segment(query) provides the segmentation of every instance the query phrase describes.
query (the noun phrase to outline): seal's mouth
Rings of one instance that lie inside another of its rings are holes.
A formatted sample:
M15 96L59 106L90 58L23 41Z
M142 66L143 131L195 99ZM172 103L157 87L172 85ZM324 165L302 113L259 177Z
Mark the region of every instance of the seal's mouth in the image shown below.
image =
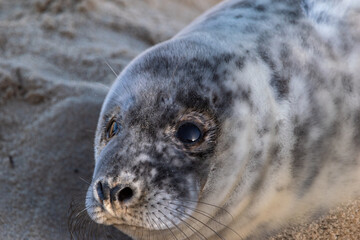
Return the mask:
M93 192L94 188L90 188L87 195L86 208L89 215L93 221L99 224L115 226L120 229L133 227L150 230L164 230L176 227L191 217L197 204L197 192L192 191L193 196L189 196L190 200L181 200L177 199L175 194L170 194L164 191L157 191L151 194L136 198L132 203L129 199L127 203L121 204L116 201L112 202L111 199L103 200L94 197Z
M191 178L184 180L182 184L186 186L187 191L185 192L178 188L172 188L165 184L163 188L157 185L153 187L143 187L147 185L142 181L129 181L119 185L117 181L113 181L102 178L97 178L88 189L86 199L86 210L91 219L98 224L114 226L122 231L134 229L152 231L159 231L177 228L182 224L188 224L187 222L192 216L196 208L200 189L197 183Z
M132 236L138 239L174 239L174 237L171 232L176 232L177 230L174 226L174 228L154 230L148 229L146 228L129 225L124 224L122 225L113 225L115 228L126 234L130 236Z
M129 211L125 214L132 215L134 221L125 221L120 217L111 215L97 203L86 208L72 205L69 216L69 228L72 239L97 239L105 234L107 236L115 236L114 239L119 239L117 231L112 231L112 229L116 229L139 240L152 239L189 239L192 235L196 235L201 239L207 239L208 236L215 234L221 236L220 229L228 228L222 220L204 209L216 208L221 211L225 211L214 205L203 202L199 200L194 201L190 200L178 200L168 201L162 200L166 203L163 209L154 209L142 215L135 215L141 212L140 207L134 211ZM144 223L140 225L134 219L140 219ZM239 236L235 231L229 228L232 231ZM88 211L87 215L84 210Z

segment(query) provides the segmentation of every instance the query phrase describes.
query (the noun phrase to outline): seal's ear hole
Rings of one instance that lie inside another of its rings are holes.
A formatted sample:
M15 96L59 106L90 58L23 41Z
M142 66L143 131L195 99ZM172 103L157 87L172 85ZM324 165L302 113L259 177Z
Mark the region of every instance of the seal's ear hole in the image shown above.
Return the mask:
M165 104L169 103L170 99L170 97L165 93L161 92L158 97L157 102L160 104Z
M215 92L212 96L212 103L215 105L217 103L218 99L217 93L216 95Z

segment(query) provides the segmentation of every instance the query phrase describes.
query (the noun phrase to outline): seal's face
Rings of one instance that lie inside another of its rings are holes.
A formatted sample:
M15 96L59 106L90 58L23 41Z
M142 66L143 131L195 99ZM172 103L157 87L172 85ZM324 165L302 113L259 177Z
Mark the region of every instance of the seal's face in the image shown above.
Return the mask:
M129 227L158 231L174 228L182 224L189 224L184 221L191 217L197 205L198 198L205 183L211 166L209 159L213 157L219 132L216 109L222 101L214 98L214 92L206 93L206 89L202 89L200 79L193 79L194 75L186 73L185 79L185 71L189 71L189 65L180 65L176 62L166 67L166 57L160 58L150 55L147 60L156 66L155 61L164 67L160 69L148 68L148 62L144 60L134 64L121 75L108 95L103 107L98 126L95 145L96 166L94 172L92 183L88 190L86 204L89 215L97 223L108 225L113 225L124 231L133 235ZM207 76L206 71L211 71L212 65L203 70L202 77ZM179 87L182 81L187 82L188 86ZM192 64L200 64L189 61ZM199 89L198 93L193 89Z

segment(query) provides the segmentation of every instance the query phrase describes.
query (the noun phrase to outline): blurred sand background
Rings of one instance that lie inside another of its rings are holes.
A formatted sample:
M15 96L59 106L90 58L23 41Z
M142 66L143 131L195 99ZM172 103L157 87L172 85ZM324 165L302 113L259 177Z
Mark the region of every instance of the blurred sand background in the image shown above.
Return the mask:
M202 12L217 2L216 0L84 0L0 0L0 240L61 239L70 239L67 229L67 213L72 199L84 200L87 183L91 178L93 166L93 137L99 111L104 97L115 76L106 64L107 60L118 74L131 59L149 47L172 36ZM342 206L334 210L328 215L311 223L288 229L271 239L360 239L360 201ZM114 231L117 239L129 239Z

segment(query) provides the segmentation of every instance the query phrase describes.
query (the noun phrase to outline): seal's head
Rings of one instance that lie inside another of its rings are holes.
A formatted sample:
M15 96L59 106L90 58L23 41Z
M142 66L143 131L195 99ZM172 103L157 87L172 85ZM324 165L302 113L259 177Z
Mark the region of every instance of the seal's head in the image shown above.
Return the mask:
M141 239L136 233L144 229L163 234L179 235L181 240L193 227L182 230L181 225L190 225L189 221L197 211L198 201L213 165L211 160L215 155L220 128L218 122L227 113L225 105L230 103L229 98L232 96L221 93L222 89L215 86L219 80L215 70L224 63L225 55L212 60L204 60L206 56L198 44L178 40L158 46L139 57L123 71L112 87L104 103L98 124L95 143L95 152L96 164L92 182L87 193L86 204L89 215L97 223L114 226L135 237ZM192 53L181 54L178 49L193 48Z
M311 9L323 16L323 4L294 4L288 1L249 1L226 1L200 18L173 38L150 49L133 61L119 76L105 99L99 119L95 142L95 170L86 198L86 208L91 218L97 223L114 226L137 239L242 239L233 229L243 236L258 239L287 224L297 222L304 216L315 216L331 205L358 195L359 169L359 116L358 85L353 76L358 76L357 59L343 53L344 47L352 45L337 36L341 27L349 34L353 20L344 25L334 23L334 7L326 21L312 13ZM354 50L351 56L358 56L358 51Z

